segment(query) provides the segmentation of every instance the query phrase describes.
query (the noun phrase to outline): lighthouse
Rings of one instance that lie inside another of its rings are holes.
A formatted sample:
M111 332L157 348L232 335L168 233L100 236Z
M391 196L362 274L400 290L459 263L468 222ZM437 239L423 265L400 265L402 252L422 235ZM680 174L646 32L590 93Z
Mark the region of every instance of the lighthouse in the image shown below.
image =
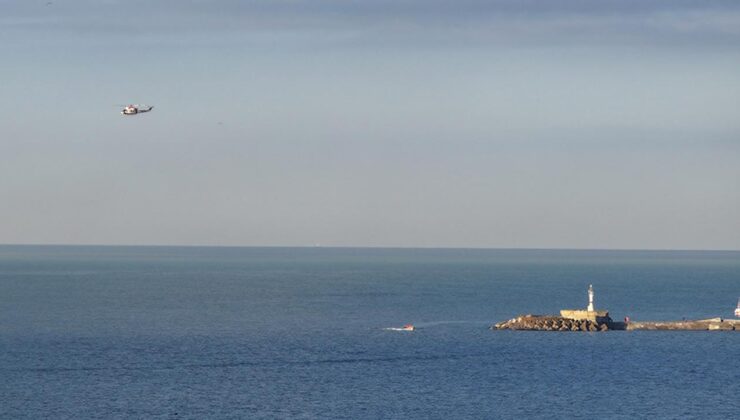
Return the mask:
M587 309L588 312L595 312L593 300L594 302L594 293L592 285L589 285L588 291L589 301Z
M561 317L564 318L578 320L589 320L598 323L607 323L611 322L608 311L604 310L596 310L594 304L594 293L593 286L589 284L588 291L589 302L586 310L580 309L572 309L574 310L564 309L560 311Z

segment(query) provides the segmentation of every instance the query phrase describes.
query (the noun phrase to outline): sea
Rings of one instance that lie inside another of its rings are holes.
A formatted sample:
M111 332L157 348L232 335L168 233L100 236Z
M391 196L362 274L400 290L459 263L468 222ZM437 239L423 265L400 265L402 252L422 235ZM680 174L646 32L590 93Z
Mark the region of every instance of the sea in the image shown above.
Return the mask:
M717 317L732 318L740 293L740 252L329 248L45 246L0 246L0 419L282 419L402 419L655 418L740 419L740 332L612 331L605 333L493 331L490 325L523 314L557 314L560 309L586 307L588 285L594 285L596 309L607 309L614 320L673 320ZM417 327L414 332L392 330L410 323Z

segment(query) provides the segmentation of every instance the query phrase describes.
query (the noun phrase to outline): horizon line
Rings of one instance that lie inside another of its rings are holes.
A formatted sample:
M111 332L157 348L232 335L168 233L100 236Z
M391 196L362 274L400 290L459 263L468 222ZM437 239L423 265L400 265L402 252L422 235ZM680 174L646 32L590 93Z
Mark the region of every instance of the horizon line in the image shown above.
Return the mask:
M561 247L485 247L463 246L395 246L359 245L333 245L329 246L319 245L226 245L192 244L103 244L93 243L85 244L63 243L0 243L0 247L117 247L122 248L126 247L153 248L284 248L313 249L321 248L326 249L377 249L400 250L488 250L511 251L607 251L628 252L632 251L651 252L740 252L740 249L702 249L680 248L583 248Z

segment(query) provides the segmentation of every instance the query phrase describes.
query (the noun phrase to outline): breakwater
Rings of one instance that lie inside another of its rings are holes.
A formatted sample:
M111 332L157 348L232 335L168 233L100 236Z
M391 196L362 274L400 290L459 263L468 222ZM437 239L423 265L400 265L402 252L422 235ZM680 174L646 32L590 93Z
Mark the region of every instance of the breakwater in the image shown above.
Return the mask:
M630 322L625 325L625 329L629 331L638 330L649 330L653 331L660 330L679 330L702 331L740 331L740 320L727 320L720 318L711 318L713 319L697 320L667 321Z
M614 328L614 325L610 328L610 324L613 324L610 320L602 321L583 319L582 320L566 318L561 316L539 315L533 315L529 314L520 316L494 325L490 329L503 330L507 329L512 330L549 331L585 331L589 332L606 331Z
M615 322L608 318L596 321L584 319L572 319L560 316L544 315L534 315L528 314L495 324L490 328L496 330L548 331L558 331L565 332L569 331L600 332L613 330L622 331L637 331L641 330L654 331L740 331L740 320L729 320L718 318L699 320L665 321L647 321Z

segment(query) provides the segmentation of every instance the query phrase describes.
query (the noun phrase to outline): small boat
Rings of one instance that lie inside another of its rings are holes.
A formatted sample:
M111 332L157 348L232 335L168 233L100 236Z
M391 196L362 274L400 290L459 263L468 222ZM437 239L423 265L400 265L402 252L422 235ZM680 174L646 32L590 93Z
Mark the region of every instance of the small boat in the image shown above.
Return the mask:
M738 301L738 304L736 308L734 313L736 317L740 317L740 298Z
M384 328L385 330L394 331L414 331L415 329L415 327L411 324L407 324L402 327L394 327Z

